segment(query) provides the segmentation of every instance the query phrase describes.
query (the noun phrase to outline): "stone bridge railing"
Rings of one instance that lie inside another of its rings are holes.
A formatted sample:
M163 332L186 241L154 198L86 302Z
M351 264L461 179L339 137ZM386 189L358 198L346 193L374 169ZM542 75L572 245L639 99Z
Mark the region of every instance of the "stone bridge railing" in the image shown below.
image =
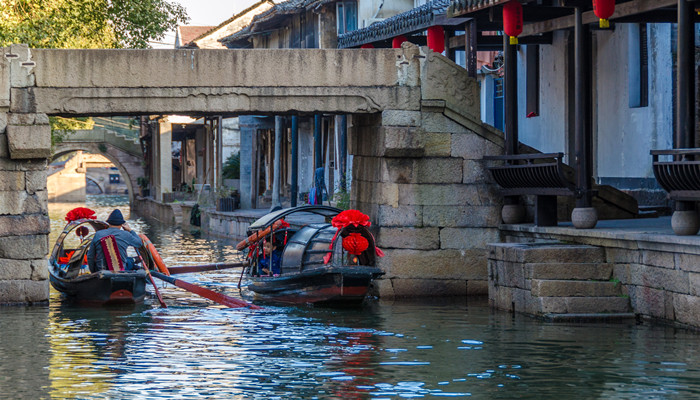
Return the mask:
M100 143L109 144L125 152L138 157L142 157L143 154L141 146L137 139L131 139L112 131L105 129L95 129L91 130L77 130L69 133L63 138L62 143Z

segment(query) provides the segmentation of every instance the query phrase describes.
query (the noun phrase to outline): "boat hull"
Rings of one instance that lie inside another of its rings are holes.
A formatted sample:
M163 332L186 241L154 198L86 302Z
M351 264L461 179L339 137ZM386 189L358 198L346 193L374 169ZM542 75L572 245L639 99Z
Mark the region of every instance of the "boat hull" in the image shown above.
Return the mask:
M145 286L147 277L144 271L120 272L101 271L76 277L72 279L58 277L51 268L49 274L51 285L58 291L62 293L68 298L77 302L98 305L127 304L135 304L143 301L146 294Z
M379 268L362 266L338 266L336 267L324 267L306 270L298 273L274 277L252 277L252 283L247 287L256 294L256 298L265 301L270 301L291 304L318 303L325 303L339 305L354 305L362 302L366 296L372 280L383 274Z

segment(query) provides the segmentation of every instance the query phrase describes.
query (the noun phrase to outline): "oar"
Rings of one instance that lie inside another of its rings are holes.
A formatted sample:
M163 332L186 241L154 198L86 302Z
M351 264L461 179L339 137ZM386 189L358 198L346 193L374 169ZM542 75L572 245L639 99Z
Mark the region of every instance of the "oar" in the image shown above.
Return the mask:
M143 258L140 253L139 254L137 250L137 254L140 260L141 260L141 264L147 275L154 289L156 295L162 307L163 308L167 308L167 306L163 299L153 278L151 274L148 266L145 262Z
M196 265L186 266L180 266L168 267L170 274L179 274L199 272L218 270L233 268L240 268L246 265L243 263L215 263L213 264Z
M202 287L171 277L156 271L152 271L151 274L157 278L163 280L176 286L194 293L218 303L229 307L236 308L244 307L252 309L260 309L263 308L249 303Z

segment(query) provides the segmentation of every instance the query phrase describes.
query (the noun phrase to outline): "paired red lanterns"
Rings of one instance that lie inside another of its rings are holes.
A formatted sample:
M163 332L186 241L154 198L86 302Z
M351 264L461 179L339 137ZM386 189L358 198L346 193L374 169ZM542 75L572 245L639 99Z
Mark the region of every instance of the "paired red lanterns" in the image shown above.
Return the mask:
M444 52L445 46L445 34L443 26L432 26L427 29L427 44L429 48L435 52L440 53Z
M518 44L518 40L517 36L521 34L523 30L523 11L522 6L518 0L511 0L503 6L503 30L510 38L510 44L514 45Z
M409 41L408 40L405 36L401 35L398 36L394 37L392 40L392 48L400 48L403 42Z
M615 6L615 0L593 0L593 10L595 15L600 19L599 24L600 28L609 28L609 18L614 14Z
M355 255L359 256L368 248L369 244L368 240L359 233L350 233L349 235L343 238L342 243L343 248L349 253Z

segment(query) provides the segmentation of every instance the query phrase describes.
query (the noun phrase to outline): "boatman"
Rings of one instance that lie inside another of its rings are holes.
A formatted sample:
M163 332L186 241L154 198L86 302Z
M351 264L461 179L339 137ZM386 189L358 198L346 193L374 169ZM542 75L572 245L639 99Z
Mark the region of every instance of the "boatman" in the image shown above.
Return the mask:
M107 229L97 231L94 236L87 254L88 264L92 272L108 269L108 261L105 256L103 249L104 240L101 244L102 239L113 235L119 255L125 270L135 270L136 267L133 259L127 256L127 249L129 245L137 248L142 246L142 240L131 228L125 221L121 212L119 209L115 209L109 216L106 221L109 226Z

